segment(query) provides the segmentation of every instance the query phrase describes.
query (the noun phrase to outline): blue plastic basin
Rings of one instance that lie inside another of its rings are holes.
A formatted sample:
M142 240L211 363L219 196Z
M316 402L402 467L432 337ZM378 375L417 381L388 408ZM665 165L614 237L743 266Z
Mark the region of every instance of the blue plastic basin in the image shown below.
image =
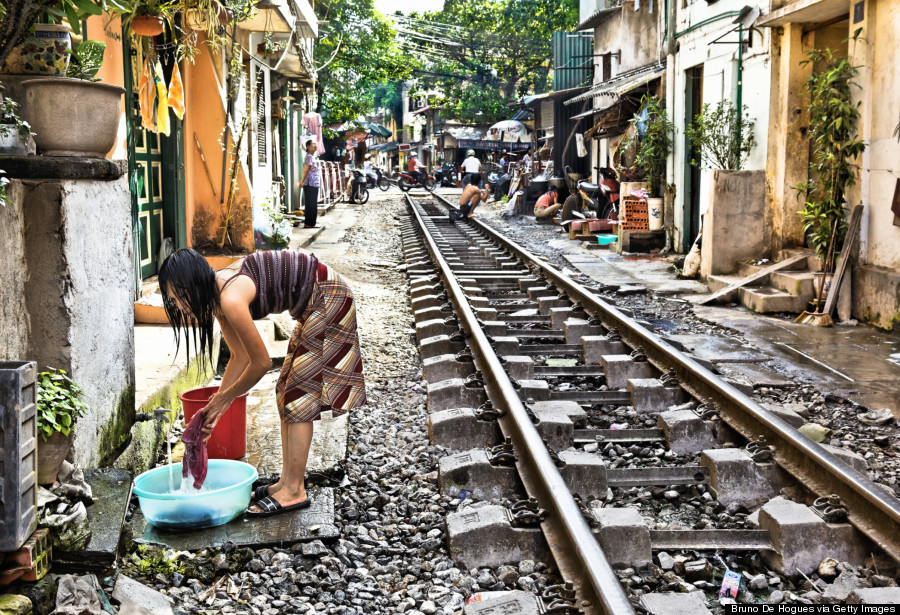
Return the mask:
M134 482L134 493L138 498L143 515L148 522L157 527L166 529L187 530L217 526L228 522L241 515L249 505L252 485L259 475L252 465L237 461L224 459L210 459L208 466L208 472L202 492L182 494L176 492L181 488L182 474L182 463L172 464L173 481L175 492L170 491L170 471L168 465L156 468L139 475Z

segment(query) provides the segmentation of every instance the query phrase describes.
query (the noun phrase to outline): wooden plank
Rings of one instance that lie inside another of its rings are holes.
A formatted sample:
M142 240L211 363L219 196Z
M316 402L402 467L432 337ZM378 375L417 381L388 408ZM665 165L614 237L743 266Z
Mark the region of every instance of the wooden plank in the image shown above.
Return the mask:
M857 205L852 212L845 241L833 276L832 281L825 304L824 311L825 314L831 315L834 309L841 284L842 278L845 272L849 259L851 253L857 241L863 207L862 205Z
M704 305L710 302L715 301L725 296L731 292L746 285L763 278L774 272L807 259L807 255L803 254L794 256L777 263L773 264L763 268L757 272L746 277L696 302L696 305Z

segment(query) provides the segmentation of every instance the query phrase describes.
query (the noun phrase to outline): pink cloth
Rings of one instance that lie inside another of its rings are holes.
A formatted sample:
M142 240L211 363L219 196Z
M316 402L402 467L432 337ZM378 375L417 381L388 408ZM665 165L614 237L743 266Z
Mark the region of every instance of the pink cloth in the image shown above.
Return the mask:
M317 138L317 155L321 155L325 153L325 151L321 128L322 126L322 119L319 113L313 112L309 112L304 115L303 122L305 129Z
M194 489L201 489L207 475L208 465L208 456L203 427L203 417L202 412L198 412L192 417L183 434L182 439L185 445L185 451L182 463L182 473L183 479L187 478L189 471L194 481Z

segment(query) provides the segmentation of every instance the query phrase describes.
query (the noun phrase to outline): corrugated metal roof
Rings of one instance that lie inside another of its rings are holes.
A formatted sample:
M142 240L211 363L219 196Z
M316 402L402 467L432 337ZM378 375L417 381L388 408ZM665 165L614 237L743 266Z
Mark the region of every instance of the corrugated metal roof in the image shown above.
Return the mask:
M617 12L621 10L621 3L617 6L598 9L584 21L576 27L576 31L591 29L595 28L606 20L611 17Z
M643 67L616 76L609 80L596 85L586 92L565 101L564 106L601 95L619 96L652 79L657 78L658 74L666 68L664 62Z

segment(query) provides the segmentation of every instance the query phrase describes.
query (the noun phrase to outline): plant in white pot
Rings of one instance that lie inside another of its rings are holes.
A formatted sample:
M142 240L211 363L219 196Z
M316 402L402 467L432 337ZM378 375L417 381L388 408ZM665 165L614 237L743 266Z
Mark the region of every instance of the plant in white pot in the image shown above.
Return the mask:
M10 98L6 97L0 100L0 153L18 155L33 153L33 145L31 141L32 133L29 123L20 118L18 104Z
M846 189L855 183L854 159L863 153L866 147L865 141L858 139L859 102L853 103L851 92L858 69L846 57L836 56L831 49L814 49L807 52L808 59L803 64L811 63L820 68L807 78L806 93L810 101L809 135L811 146L808 180L795 186L799 196L804 196L804 208L798 212L802 216L808 244L814 249L822 271L817 276L817 306L822 306L834 267L836 254L841 250L847 231L844 207Z
M637 115L629 121L635 129L634 134L639 136L635 154L634 165L643 170L643 175L649 186L648 208L649 228L654 230L662 227L663 194L666 187L665 177L667 160L672 150L674 127L673 123L669 121L663 100L656 96L644 95Z
M105 44L95 41L83 41L72 53L72 69L68 73L71 77L41 78L23 81L29 119L36 133L35 142L41 154L52 156L71 156L103 158L115 143L122 111L121 100L125 90L118 86L96 82L96 74L102 63Z
M41 440L38 446L38 484L50 484L54 482L60 467L71 447L73 432L76 422L87 411L87 405L82 401L83 391L69 376L64 370L52 368L39 374L37 386L37 425Z

